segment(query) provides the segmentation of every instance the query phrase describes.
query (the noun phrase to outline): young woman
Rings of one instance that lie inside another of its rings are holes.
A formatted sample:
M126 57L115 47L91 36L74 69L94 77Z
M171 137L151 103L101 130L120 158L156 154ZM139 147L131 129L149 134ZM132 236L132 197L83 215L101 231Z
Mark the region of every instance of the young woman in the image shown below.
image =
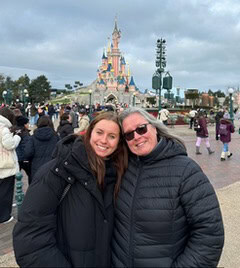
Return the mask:
M29 162L30 161L26 161L25 154L25 150L26 144L28 144L30 137L29 124L29 120L27 117L20 115L21 116L16 116L16 124L14 127L15 130L21 138L21 140L16 150L20 170L24 170L28 177L28 181L30 179L31 175L31 168Z
M207 123L206 119L205 114L203 111L199 111L197 115L196 114L196 119L195 119L199 127L200 128L196 130L197 141L196 142L196 154L198 155L202 154L200 151L200 146L203 138L204 142L205 140L206 147L208 151L209 155L214 153L215 152L211 150L210 144L208 131L207 127Z
M234 126L230 120L230 116L229 113L225 113L220 121L219 128L220 139L223 144L223 147L221 155L221 161L225 161L227 156L228 160L232 155L232 154L229 150L229 144L231 141L231 133L234 133L235 129L234 130Z
M110 246L113 224L113 196L117 194L122 176L127 165L127 149L123 144L117 115L111 112L107 112L95 117L84 136L70 135L60 142L52 160L41 168L36 174L33 182L27 192L13 234L13 244L17 263L22 267L110 267ZM66 192L67 187L71 187L63 199L63 192Z
M74 133L74 129L72 125L72 119L70 114L68 113L63 113L60 118L59 127L58 125L57 132L61 139L62 139L68 135L72 134Z
M19 166L16 151L16 149L19 144L21 139L20 136L14 134L11 130L15 120L15 117L13 111L6 107L2 107L4 108L0 108L0 223L6 223L11 221L14 219L11 215L12 209L12 205L14 189L15 175L19 170Z
M24 148L24 154L25 160L29 160L31 167L31 178L29 178L29 183L31 183L32 179L39 168L44 164L51 160L51 156L55 148L58 141L59 141L59 137L55 131L54 128L53 123L49 116L47 115L42 115L44 116L40 116L37 122L37 129L34 130L33 134L29 139Z

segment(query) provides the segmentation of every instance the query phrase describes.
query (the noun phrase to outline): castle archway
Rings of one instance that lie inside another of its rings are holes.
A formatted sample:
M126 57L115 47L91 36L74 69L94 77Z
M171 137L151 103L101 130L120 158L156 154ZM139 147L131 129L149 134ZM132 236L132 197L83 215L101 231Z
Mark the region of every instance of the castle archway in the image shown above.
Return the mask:
M104 98L106 99L105 103L117 104L116 103L118 102L118 98L113 94L110 94Z

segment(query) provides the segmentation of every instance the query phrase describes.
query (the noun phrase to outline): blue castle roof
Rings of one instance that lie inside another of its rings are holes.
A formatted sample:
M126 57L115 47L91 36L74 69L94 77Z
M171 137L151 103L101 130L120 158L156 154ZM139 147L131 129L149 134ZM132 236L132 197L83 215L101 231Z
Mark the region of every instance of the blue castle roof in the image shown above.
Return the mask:
M105 85L105 83L103 79L101 79L99 83L99 84L104 85Z
M133 81L133 76L131 76L131 79L129 85L134 86L135 86L134 79Z

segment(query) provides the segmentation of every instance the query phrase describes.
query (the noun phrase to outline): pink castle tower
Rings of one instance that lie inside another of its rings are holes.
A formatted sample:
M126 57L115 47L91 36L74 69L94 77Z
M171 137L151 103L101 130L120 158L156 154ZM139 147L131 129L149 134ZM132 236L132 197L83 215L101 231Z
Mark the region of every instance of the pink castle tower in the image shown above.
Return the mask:
M115 17L115 23L114 30L112 34L113 47L112 48L112 62L114 71L114 75L116 78L119 74L119 64L120 54L121 56L118 46L120 39L121 35L121 31L117 29L117 21Z
M126 68L127 63L125 62L125 58L121 54L119 47L119 43L121 36L121 32L117 26L117 19L115 18L114 28L112 35L112 44L109 37L108 40L107 49L103 51L102 62L101 66L97 70L98 77L97 82L97 89L103 92L104 90L109 91L115 92L113 91L129 92L129 87L132 91L136 90L135 82L131 78L128 65L128 71ZM131 81L131 86L130 84Z

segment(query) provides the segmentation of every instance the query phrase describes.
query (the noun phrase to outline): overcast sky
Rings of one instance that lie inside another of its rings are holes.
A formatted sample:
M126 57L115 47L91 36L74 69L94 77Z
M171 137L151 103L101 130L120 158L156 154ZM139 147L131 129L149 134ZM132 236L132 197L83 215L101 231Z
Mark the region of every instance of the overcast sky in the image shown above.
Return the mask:
M170 72L173 78L174 87L187 88L197 88L202 91L215 90L219 89L225 91L229 86L238 87L240 76L240 0L234 0L129 0L94 0L40 0L11 0L1 1L0 16L0 73L11 76L15 80L26 73L32 80L43 73L49 80L53 88L64 88L65 84L79 80L86 86L96 79L96 71L100 64L104 46L107 46L108 37L112 35L115 17L117 15L118 26L122 33L119 47L129 65L136 84L140 90L151 89L152 83L152 76L156 69L155 64L155 54L156 42L159 37L167 40L167 66L165 70Z

